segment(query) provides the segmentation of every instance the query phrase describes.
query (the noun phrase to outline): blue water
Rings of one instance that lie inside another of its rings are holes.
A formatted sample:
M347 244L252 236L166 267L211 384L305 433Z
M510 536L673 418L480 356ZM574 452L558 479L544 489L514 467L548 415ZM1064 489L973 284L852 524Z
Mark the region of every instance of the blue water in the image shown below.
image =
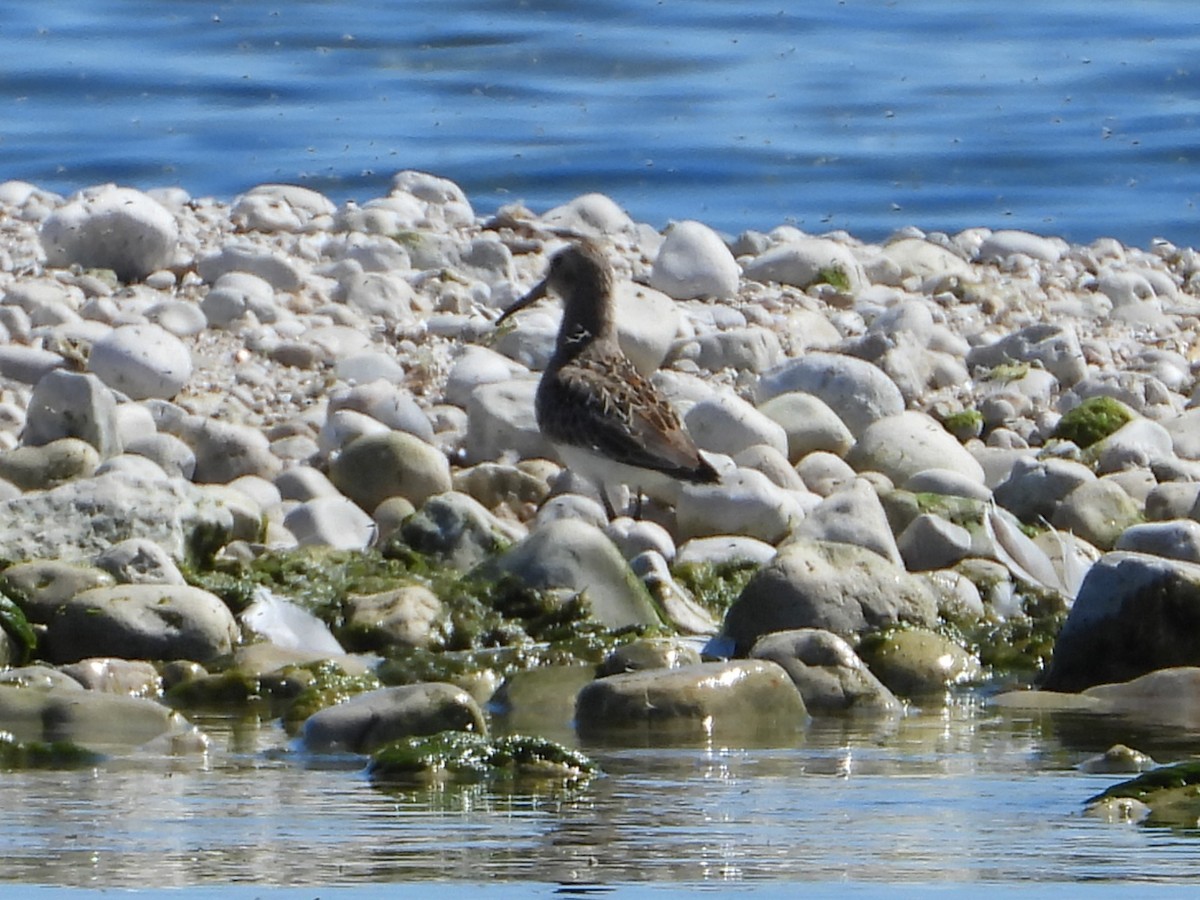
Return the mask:
M1034 5L998 0L812 0L656 0L453 0L449 2L137 0L0 0L0 178L21 178L61 193L109 180L145 188L168 185L225 199L264 180L304 183L340 200L381 196L395 170L418 167L460 182L481 214L518 199L538 211L592 189L609 194L642 222L697 218L731 232L791 222L813 232L839 228L875 240L907 224L949 231L976 225L1027 228L1084 242L1104 234L1144 246L1155 235L1183 244L1198 243L1200 183L1200 6L1175 0L1047 0Z

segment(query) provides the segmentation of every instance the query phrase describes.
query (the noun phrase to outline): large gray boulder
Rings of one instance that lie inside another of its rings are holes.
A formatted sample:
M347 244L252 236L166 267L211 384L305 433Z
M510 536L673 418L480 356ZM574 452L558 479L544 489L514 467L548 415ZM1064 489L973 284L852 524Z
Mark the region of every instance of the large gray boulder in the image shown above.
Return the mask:
M65 687L35 688L0 685L0 729L22 742L71 742L96 751L136 748L162 736L183 734L195 731L178 713L151 699Z
M871 672L846 641L834 634L818 629L797 629L767 635L756 642L750 654L752 658L770 660L783 667L803 697L807 709L814 713L853 713L892 714L901 711L901 703Z
M1105 555L1090 568L1055 645L1051 664L1041 686L1053 691L1079 691L1097 684L1127 681L1159 668L1200 665L1200 564L1129 552L1112 552Z
M868 632L904 623L929 626L937 623L937 601L927 582L868 549L849 544L811 541L799 541L785 545L773 560L756 573L727 612L723 631L735 641L738 654L748 653L759 638L773 632L804 628L821 628L853 641Z

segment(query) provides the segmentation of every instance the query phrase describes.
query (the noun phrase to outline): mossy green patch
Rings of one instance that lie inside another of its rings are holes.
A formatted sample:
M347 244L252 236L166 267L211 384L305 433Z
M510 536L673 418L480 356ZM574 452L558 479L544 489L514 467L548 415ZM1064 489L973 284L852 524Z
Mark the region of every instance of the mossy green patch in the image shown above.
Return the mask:
M691 592L694 598L717 618L723 617L729 608L737 599L750 579L761 568L758 563L745 560L734 560L729 562L715 563L706 562L681 564L675 567L672 573L679 585Z
M999 621L986 620L963 629L967 645L977 653L982 664L997 675L1033 676L1045 669L1051 657L1056 639L1066 619L1068 611L1063 597L1056 592L1038 589L1027 585L1019 585L1022 612Z
M562 783L577 783L598 775L599 768L586 755L540 737L512 736L490 739L477 734L464 732L443 732L432 736L413 737L392 743L373 754L368 771L374 783L388 785L427 784L441 782L459 782L472 783L484 780L504 782L552 781Z
M98 764L104 757L100 754L68 741L45 742L39 741L20 742L9 732L0 732L0 769L8 770L36 768L50 768L54 769L88 767Z
M333 662L325 661L307 666L287 667L312 674L312 680L295 696L283 716L285 725L295 726L320 710L344 701L355 695L382 687L383 683L373 674L350 675Z
M1130 408L1116 399L1105 396L1091 397L1062 416L1051 437L1072 441L1080 448L1086 448L1107 437L1132 420L1134 414Z
M848 292L851 287L851 282L846 272L840 266L831 266L819 270L815 278L813 279L812 284L827 284L842 292Z
M1006 384L1023 379L1029 373L1030 364L1021 362L1008 362L995 366L982 375L981 380Z

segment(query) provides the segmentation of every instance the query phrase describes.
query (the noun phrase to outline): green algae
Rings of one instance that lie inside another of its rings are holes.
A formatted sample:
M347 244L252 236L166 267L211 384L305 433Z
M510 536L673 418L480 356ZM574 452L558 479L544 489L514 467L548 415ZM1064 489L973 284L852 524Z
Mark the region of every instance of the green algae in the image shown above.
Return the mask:
M758 563L745 560L734 560L720 563L705 562L678 564L672 573L678 584L690 592L697 601L716 617L722 618L760 567Z
M36 647L37 639L33 629L20 606L5 594L0 593L0 626L16 643L20 650L19 662L23 663L29 659Z
M295 671L311 673L312 678L299 692L291 702L283 716L285 726L295 726L322 709L335 705L361 693L383 687L382 681L373 674L352 675L347 673L334 662L324 661L310 665L289 667L282 671L286 677L295 677Z
M962 632L967 646L977 654L982 664L997 675L1033 676L1043 671L1049 663L1057 637L1067 617L1068 611L1065 599L1056 592L1025 585L1013 585L1020 593L1021 613L1009 616L1002 620L987 619L963 628Z
M1085 801L1087 807L1096 807L1131 800L1144 805L1145 814L1140 820L1142 824L1151 827L1170 828L1194 831L1200 823L1200 760L1195 759L1156 768L1113 786Z
M473 733L449 731L430 736L412 737L392 743L373 754L367 772L374 783L389 786L453 782L470 784L486 780L494 784L539 782L578 783L599 775L599 768L586 755L544 738L515 735L491 739Z
M1113 398L1105 396L1099 396L1086 399L1078 406L1063 415L1054 430L1052 437L1073 442L1081 449L1085 449L1107 437L1132 420L1134 414L1126 405Z
M996 366L984 373L980 380L1006 384L1023 379L1029 372L1031 367L1028 363L1020 362L1008 362Z
M18 741L10 732L0 732L0 769L11 770L36 768L45 769L59 769L91 767L105 759L102 755L69 741Z
M849 292L851 288L851 280L845 271L840 266L831 266L820 269L810 284L827 284L841 292Z

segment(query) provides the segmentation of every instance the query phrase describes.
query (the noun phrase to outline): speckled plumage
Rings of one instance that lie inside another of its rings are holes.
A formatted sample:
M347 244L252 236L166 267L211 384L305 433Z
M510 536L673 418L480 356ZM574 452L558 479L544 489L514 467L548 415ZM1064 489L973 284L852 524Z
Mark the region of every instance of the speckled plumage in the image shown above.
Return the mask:
M553 355L541 379L536 396L536 416L541 432L557 446L584 451L619 465L687 482L712 483L720 480L717 471L703 458L664 396L638 372L619 347L614 319L613 272L599 248L589 242L580 242L555 253L545 279L501 315L501 320L552 291L563 299L563 317ZM645 486L631 480L632 488Z

